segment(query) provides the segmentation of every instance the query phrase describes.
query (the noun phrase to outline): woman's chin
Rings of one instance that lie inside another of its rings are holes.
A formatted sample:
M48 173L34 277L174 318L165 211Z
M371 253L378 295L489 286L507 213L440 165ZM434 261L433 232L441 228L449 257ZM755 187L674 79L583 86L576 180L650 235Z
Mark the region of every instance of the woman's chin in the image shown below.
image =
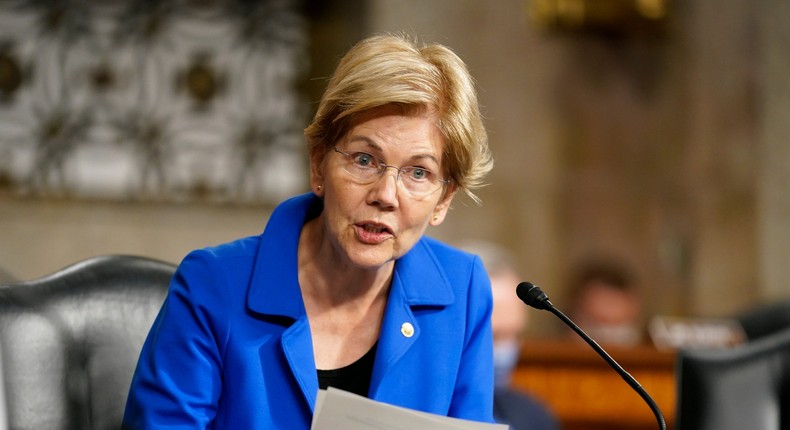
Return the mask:
M352 251L352 254L349 255L349 259L352 265L361 269L370 270L377 270L382 268L391 264L395 258L392 252L391 248L380 245L372 247L368 246L364 249Z

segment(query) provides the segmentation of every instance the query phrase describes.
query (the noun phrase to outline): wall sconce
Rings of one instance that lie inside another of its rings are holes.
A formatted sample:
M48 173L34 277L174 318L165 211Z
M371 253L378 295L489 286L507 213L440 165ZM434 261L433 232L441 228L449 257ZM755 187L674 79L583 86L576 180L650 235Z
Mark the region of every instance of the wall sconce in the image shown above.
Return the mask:
M669 0L530 0L527 11L532 21L545 28L557 30L584 31L597 31L610 33L653 32L660 29L667 15Z

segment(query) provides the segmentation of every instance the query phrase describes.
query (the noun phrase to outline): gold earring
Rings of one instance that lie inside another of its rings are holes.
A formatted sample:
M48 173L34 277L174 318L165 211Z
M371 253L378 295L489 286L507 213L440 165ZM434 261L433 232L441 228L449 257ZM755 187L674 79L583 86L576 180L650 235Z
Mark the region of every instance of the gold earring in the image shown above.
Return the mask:
M438 219L438 215L434 215L433 217L433 221L437 221Z

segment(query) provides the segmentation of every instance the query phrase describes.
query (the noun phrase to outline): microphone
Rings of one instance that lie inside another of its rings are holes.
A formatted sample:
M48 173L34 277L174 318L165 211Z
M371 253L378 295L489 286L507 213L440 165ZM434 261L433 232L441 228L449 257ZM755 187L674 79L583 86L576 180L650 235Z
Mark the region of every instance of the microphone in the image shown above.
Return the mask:
M659 407L639 383L626 371L596 342L580 328L568 317L555 307L551 302L546 294L537 286L529 282L521 282L516 289L517 296L526 304L531 307L541 310L548 310L559 318L589 344L600 356L604 358L607 362L642 398L648 405L654 414L658 423L660 429L666 430L666 423L663 415Z

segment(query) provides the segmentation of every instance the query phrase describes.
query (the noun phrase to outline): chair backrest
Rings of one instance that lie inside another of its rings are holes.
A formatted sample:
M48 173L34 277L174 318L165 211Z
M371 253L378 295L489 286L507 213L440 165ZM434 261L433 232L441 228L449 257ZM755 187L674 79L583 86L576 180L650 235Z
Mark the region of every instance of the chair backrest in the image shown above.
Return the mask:
M13 281L17 281L17 279L2 267L0 267L0 284L9 283Z
M736 317L743 328L748 339L753 340L790 328L790 300L781 301L759 305L741 314Z
M41 279L10 284L0 287L0 341L8 428L16 429L119 429L132 376L143 342L164 299L170 279L175 271L174 265L145 257L114 255L87 259Z
M678 430L790 430L790 328L731 349L713 350L681 350L677 357L678 404L676 421Z

